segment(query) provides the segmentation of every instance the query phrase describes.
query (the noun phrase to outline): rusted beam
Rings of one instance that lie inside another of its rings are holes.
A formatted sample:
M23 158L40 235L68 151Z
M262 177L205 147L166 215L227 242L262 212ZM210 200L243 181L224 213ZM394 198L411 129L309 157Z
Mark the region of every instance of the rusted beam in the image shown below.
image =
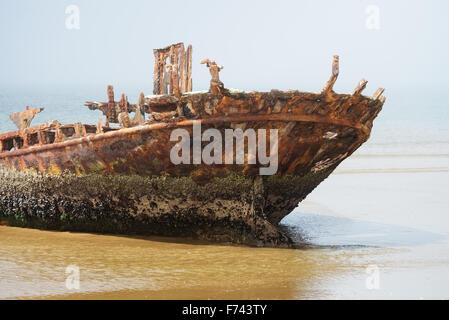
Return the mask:
M153 77L153 95L170 94L176 94L176 92L184 93L183 92L191 91L191 58L192 48L191 44L186 51L183 43L179 43L160 49L154 49L153 52L155 56L155 65ZM167 64L173 66L167 71Z
M108 102L93 102L89 101L85 102L85 106L92 110L100 110L106 117L105 127L109 127L109 123L119 123L118 113L125 112L136 112L136 116L135 120L140 124L145 118L145 112L149 112L149 109L145 102L145 98L142 92L138 104L130 104L128 101L128 97L123 93L119 102L114 101L114 94L112 86L108 86Z
M82 137L87 136L87 134L85 126L79 122L75 122L73 126L75 131L75 136L78 137Z
M178 112L176 111L172 111L170 112L165 112L161 113L155 112L151 114L151 118L156 121L161 121L171 119L177 116L178 114Z
M20 136L22 138L23 142L22 148L26 148L28 147L30 143L29 142L29 136L27 132L27 128L25 128L24 130L23 128L23 132L22 130Z
M200 61L201 64L206 64L207 68L208 67L213 81L220 81L219 76L219 72L225 67L221 66L218 66L215 61L207 59Z
M120 114L119 112L118 118L119 124L124 128L128 128L132 127L131 120L130 120L128 112L121 112Z
M183 44L180 49L179 62L179 70L180 86L180 90L183 94L184 91L185 93L187 88L186 83L187 76L186 61L186 52Z
M178 67L175 63L174 65L168 65L166 66L169 70L171 82L170 94L174 94L175 96L179 96L181 93L179 85L179 76Z
M139 98L138 102L136 106L135 115L133 121L133 122L135 125L139 125L145 123L145 97L143 92L141 92Z
M108 100L106 113L106 117L109 119L116 119L116 107L115 109L116 104L114 94L114 90L112 85L109 85L107 89Z
M41 130L37 132L38 137L38 141L39 145L43 145L47 143L46 135L45 131Z
M385 89L384 88L381 88L377 89L375 93L374 93L372 98L375 100L378 100L382 95Z
M329 117L317 115L307 115L287 113L280 113L276 114L241 114L225 116L221 115L209 117L201 120L201 124L219 124L231 122L237 123L255 121L282 121L289 122L293 121L300 122L320 123L340 126L353 128L359 130L363 134L369 134L370 129L363 124L353 122L346 119L334 119ZM199 120L181 120L179 121L174 121L157 123L148 125L107 132L102 135L96 135L89 137L90 141L99 141L115 137L126 136L151 132L155 130L170 129L174 128L191 126ZM57 149L63 149L67 147L79 144L86 141L87 137L77 139L72 139L58 143L48 144L40 148L40 152ZM29 149L23 149L13 154L0 154L0 158L24 155L35 152Z
M210 88L210 92L216 95L218 94L222 94L224 91L224 85L220 80L219 76L219 72L225 67L221 66L218 66L215 61L209 60L210 59L206 59L201 61L201 64L206 64L206 65L209 69L211 75Z
M333 57L332 72L332 73L329 79L323 88L322 92L324 93L328 93L333 91L333 87L338 77L339 73L339 57L340 56L336 55Z
M17 138L14 138L13 141L13 146L15 150L19 150L20 148Z
M128 99L126 95L124 94L122 94L120 102L118 103L119 109L121 113L124 112L128 113Z
M162 62L161 63L161 58L156 49L153 51L155 58L154 70L153 75L153 94L157 95L158 94L161 92L161 81L160 76L161 78L160 66Z
M108 121L109 122L113 123L117 123L118 122L117 117L117 108L118 103L114 101L114 90L112 85L108 85L107 89L107 93L108 101L106 102L98 102L86 101L84 105L88 107L91 110L100 110L106 117Z
M174 72L172 68L168 68L169 82L169 89L168 93L171 94L173 94L174 79L173 80L174 75L173 74ZM170 48L169 59L169 65L173 66L177 62L175 61L176 57L175 49L173 46Z
M19 130L23 130L30 127L31 123L37 113L43 112L44 108L35 108L31 109L27 106L26 105L26 110L23 112L17 112L10 114L10 118L15 124Z
M102 125L102 118L98 119L96 132L97 134L104 133L104 131Z
M55 138L54 143L57 143L62 142L67 138L64 134L61 129L61 126L58 124L56 128L55 134Z
M187 72L186 79L186 91L184 92L191 92L192 90L192 76L191 78L192 70L192 45L189 45L186 51L186 74Z
M363 90L365 89L368 82L367 80L363 79L361 80L360 80L357 86L352 93L352 96L356 96L360 95Z

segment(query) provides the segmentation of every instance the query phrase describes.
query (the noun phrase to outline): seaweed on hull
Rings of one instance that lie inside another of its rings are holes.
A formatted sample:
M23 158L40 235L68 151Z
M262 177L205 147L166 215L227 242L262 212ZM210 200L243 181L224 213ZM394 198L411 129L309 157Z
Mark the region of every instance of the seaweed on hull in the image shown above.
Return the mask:
M371 97L361 95L368 81L362 80L351 94L338 94L332 90L339 73L339 59L334 57L331 76L320 93L293 91L246 92L226 89L218 76L223 67L208 59L202 61L210 70L212 78L208 92L192 92L192 48L179 43L155 51L154 93L150 96L141 94L136 104L129 103L125 94L115 102L113 86L108 86L108 102L85 102L89 109L102 111L106 118L104 125L101 118L96 125L78 123L63 125L56 121L32 127L31 120L42 108L31 109L11 115L19 130L0 135L0 218L11 225L44 229L183 237L256 246L294 247L294 243L278 224L287 215L344 160L369 138L373 122L385 102L382 88ZM205 155L210 156L214 161L205 161Z

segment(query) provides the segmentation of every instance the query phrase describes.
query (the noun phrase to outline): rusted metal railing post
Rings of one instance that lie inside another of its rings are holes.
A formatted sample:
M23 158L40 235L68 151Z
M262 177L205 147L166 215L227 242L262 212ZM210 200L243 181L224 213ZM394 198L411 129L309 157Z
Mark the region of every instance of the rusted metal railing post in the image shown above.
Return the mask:
M224 85L220 80L219 76L219 72L225 67L221 66L218 66L215 61L209 60L210 59L206 59L201 61L201 64L206 64L206 65L209 69L212 78L210 82L210 92L214 94L219 94L223 93L224 89Z
M365 89L368 82L367 80L363 79L361 80L360 80L356 88L353 90L352 95L353 96L357 96L361 95L361 92Z
M145 109L144 111L145 105L145 97L143 92L141 92L139 96L139 98L138 102L136 106L135 115L133 121L134 124L139 125L145 123Z
M336 55L333 57L332 72L332 73L329 79L323 88L322 93L326 94L331 92L333 91L333 87L338 77L339 73L339 57L340 56Z
M192 91L191 67L192 61L192 47L190 44L186 51L183 43L177 43L161 49L154 49L153 52L155 56L155 65L153 77L153 95L170 94L174 94ZM172 66L167 70L168 65Z
M102 118L101 118L99 119L98 120L96 130L96 134L100 134L104 132L103 129L102 122Z
M381 88L377 89L375 93L374 93L372 98L375 100L378 100L382 95L385 90L384 88Z

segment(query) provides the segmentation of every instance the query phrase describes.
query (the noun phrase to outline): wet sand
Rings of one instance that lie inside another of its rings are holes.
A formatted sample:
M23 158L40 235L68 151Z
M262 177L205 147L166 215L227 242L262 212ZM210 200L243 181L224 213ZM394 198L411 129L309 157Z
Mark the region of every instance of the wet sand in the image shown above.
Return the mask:
M449 197L449 156L443 154L434 156L417 155L403 156L355 156L347 160L290 215L283 222L298 242L308 243L303 249L272 249L219 245L160 238L142 238L33 230L0 226L0 299L280 299L421 299L449 299ZM66 268L70 265L77 265L80 271L80 286L79 290L66 288ZM378 270L379 287L372 287L372 270Z

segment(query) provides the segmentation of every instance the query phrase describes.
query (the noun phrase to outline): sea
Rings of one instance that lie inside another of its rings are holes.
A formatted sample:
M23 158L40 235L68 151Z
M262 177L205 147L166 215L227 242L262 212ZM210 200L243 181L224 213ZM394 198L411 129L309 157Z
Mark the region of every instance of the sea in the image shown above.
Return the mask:
M0 299L330 299L449 299L449 98L444 89L430 88L393 88L385 92L387 100L374 125L369 141L342 163L330 177L321 184L289 215L282 222L297 242L303 244L300 249L251 248L233 245L205 243L172 238L136 237L45 231L0 226ZM83 105L85 101L105 101L106 89L83 87L75 89L0 89L0 133L16 130L9 118L10 113L24 110L25 106L46 108L32 123L38 124L57 119L61 123L83 122L95 124L102 115L99 111L90 111ZM139 91L128 99L136 102Z

